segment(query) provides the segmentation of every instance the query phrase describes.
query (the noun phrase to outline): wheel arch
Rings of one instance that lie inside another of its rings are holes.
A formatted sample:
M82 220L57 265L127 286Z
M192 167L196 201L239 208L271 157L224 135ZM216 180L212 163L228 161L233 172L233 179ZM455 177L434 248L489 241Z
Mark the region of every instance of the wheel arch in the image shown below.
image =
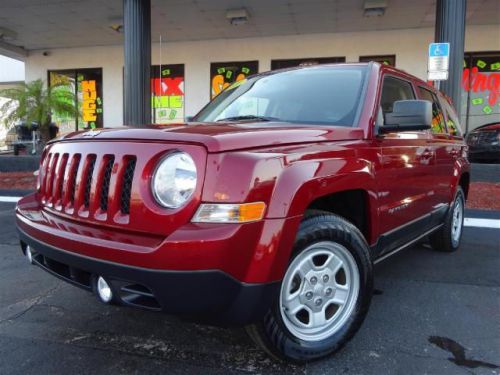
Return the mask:
M468 172L464 172L460 177L458 184L462 189L464 193L466 201L468 198L469 189L470 183L470 173Z
M318 166L313 164L291 166L278 178L273 192L273 196L268 209L268 217L286 217L303 216L308 209L318 209L330 212L341 216L352 222L363 234L369 244L373 243L378 232L377 187L370 163L362 158L349 162L336 160L332 162L342 163L343 169L341 173L331 172L326 175L318 175Z

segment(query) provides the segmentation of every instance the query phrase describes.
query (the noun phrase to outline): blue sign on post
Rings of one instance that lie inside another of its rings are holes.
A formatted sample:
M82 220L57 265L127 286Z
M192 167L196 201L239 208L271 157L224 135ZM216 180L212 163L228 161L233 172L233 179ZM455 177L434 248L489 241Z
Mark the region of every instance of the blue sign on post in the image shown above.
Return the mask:
M435 81L444 80L448 79L449 58L450 52L450 43L432 43L429 45L428 68L428 79Z
M450 47L449 43L431 43L429 46L429 57L449 57Z

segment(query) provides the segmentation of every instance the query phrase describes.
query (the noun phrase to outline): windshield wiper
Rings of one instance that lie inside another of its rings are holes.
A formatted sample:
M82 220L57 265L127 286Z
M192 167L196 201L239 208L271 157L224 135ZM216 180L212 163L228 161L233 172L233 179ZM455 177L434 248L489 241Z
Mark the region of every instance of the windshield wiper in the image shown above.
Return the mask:
M261 121L265 122L274 121L282 121L278 118L262 116L246 115L245 115L243 116L237 116L225 118L217 120L217 122L232 121L246 121L244 120Z

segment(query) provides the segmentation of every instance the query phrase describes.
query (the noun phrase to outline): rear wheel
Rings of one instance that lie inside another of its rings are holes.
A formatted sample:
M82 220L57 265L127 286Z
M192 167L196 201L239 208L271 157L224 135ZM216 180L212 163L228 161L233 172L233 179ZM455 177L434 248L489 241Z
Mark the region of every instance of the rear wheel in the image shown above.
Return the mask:
M453 252L459 249L463 226L465 205L465 197L462 188L458 187L453 204L451 206L446 216L444 224L439 230L430 235L430 243L432 248L437 251L448 252Z
M367 244L358 229L348 221L336 215L315 212L301 223L294 246L293 255L282 282L280 293L271 309L260 323L246 328L253 340L275 357L301 362L319 358L339 350L358 330L367 313L372 293L372 265Z

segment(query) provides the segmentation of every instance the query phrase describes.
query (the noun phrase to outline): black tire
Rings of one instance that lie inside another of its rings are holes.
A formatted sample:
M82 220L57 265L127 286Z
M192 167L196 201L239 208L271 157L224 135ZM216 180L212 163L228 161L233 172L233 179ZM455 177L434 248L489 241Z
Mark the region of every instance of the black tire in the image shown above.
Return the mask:
M307 341L297 337L287 328L280 311L280 294L276 297L275 302L261 322L247 327L247 332L256 344L262 348L274 358L301 363L321 358L340 350L355 334L364 320L369 308L373 291L373 272L369 248L362 234L352 223L341 217L320 211L314 211L306 214L299 228L294 245L289 267L295 258L303 251L313 244L325 241L335 242L347 249L354 259L359 273L359 293L354 303L352 311L345 322L340 328L324 339L313 341Z
M431 234L429 238L430 243L433 250L443 252L456 252L460 246L460 242L463 231L463 227L465 203L465 196L461 187L459 185L452 204L449 209L445 217L444 225L438 230ZM452 230L453 232L453 225L454 209L456 204L461 204L461 211L460 234L457 241L453 239Z

